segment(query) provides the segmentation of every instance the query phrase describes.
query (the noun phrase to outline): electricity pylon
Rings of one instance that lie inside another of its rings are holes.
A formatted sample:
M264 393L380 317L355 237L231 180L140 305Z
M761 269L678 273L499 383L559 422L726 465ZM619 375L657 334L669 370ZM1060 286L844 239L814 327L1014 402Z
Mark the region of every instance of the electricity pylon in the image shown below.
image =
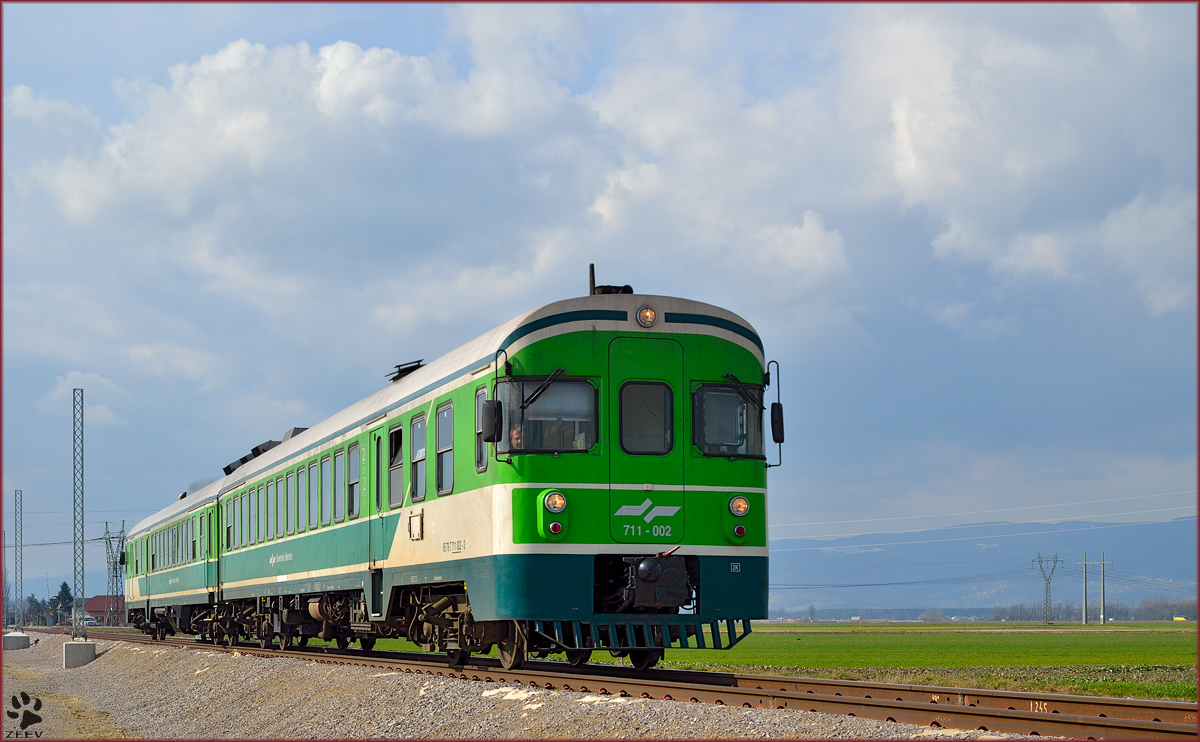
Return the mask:
M1037 559L1031 560L1040 567L1044 580L1043 622L1046 624L1052 624L1051 593L1050 585L1052 576L1057 564L1062 563L1056 554L1051 558L1044 558L1039 551ZM1050 563L1050 570L1047 574L1045 564Z

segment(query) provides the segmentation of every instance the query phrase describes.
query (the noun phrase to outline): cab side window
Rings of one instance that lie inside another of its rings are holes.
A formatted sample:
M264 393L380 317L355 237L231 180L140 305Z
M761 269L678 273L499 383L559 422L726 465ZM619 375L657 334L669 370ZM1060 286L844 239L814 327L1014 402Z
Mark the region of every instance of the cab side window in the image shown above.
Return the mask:
M411 463L410 484L412 493L411 502L422 502L426 495L426 422L424 416L418 416L412 421L410 441Z
M448 403L438 408L436 415L436 490L439 495L450 493L453 489L453 411L452 404Z
M388 465L388 489L389 507L394 508L402 507L404 502L403 479L403 452L402 448L403 432L403 425L397 425L389 430L388 437L389 460Z

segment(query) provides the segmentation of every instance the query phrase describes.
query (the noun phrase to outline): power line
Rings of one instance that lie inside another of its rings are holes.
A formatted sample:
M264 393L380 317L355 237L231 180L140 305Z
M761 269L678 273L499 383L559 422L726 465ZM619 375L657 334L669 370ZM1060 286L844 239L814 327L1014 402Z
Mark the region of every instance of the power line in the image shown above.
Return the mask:
M1122 523L1045 531L981 535L948 538L862 544L850 544L842 546L829 545L821 546L782 548L771 548L771 553L784 552L821 550L826 551L834 551L855 548L895 546L962 541L973 541L985 538L1003 538L1034 535L1051 535L1070 532L1151 525L1159 525L1159 521L1136 523ZM786 540L800 540L800 537L792 537Z
M828 589L918 585L953 584L980 583L989 582L1019 580L1027 580L1037 577L1022 569L978 575L970 575L955 577L945 577L922 580L868 583L800 584L775 584L769 585L769 589Z
M1039 520L1019 521L1018 525L1056 523L1090 518L1109 517L1128 515L1138 515L1196 508L1192 505L1115 513L1108 513L1073 516L1069 519L1059 518L1051 518ZM847 538L865 535L885 535L926 532L935 529L927 528L890 531L873 531L823 536L819 538ZM996 527L997 523L978 523L939 527L939 529ZM782 536L769 539L772 541L805 538L800 536Z
M1053 507L1064 507L1085 504L1090 505L1103 502L1111 502L1186 494L1194 494L1197 490L1186 490L1177 492L1161 493L1065 503L1056 503L990 510L965 511L956 513L940 513L897 516L878 518L815 522L783 524L772 524L772 527L782 527L824 525L877 522L925 518L948 517L989 514Z

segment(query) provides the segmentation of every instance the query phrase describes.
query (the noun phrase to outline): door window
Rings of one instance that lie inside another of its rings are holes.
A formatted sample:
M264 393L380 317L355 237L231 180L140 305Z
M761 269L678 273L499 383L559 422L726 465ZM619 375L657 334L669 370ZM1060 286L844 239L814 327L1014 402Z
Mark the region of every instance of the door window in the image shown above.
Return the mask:
M627 453L635 455L665 455L673 449L673 396L669 385L653 382L629 382L622 386L620 393L620 440L622 449Z

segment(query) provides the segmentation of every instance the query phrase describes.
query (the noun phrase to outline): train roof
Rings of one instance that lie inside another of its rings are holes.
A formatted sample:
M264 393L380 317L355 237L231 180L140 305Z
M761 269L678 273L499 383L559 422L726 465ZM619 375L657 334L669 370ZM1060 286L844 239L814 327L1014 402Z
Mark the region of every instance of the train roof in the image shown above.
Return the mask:
M528 344L556 334L584 329L620 330L628 328L639 308L652 306L662 319L662 325L654 328L657 333L674 324L669 331L688 334L717 334L743 346L764 362L762 341L747 321L732 312L707 304L682 298L635 294L610 294L571 298L550 303L519 315L417 369L311 427L296 434L240 466L230 473L135 524L128 537L132 538L209 503L228 490L241 485L282 462L310 451L363 425L372 424L396 408L433 391L459 376L479 371L491 364L498 350L513 352Z

